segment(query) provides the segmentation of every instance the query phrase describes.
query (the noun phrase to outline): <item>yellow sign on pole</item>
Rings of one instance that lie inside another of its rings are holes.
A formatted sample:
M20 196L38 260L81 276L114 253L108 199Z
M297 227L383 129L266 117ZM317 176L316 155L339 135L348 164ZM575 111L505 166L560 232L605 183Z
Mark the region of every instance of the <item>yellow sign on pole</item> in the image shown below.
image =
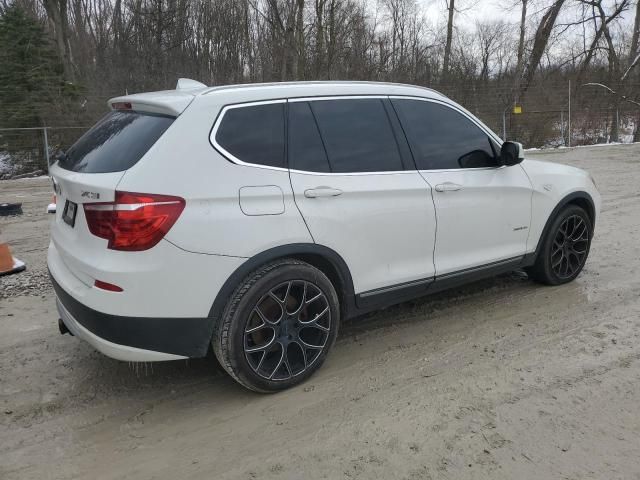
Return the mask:
M516 114L521 114L522 112L522 107L519 105L514 105L513 109L513 113Z

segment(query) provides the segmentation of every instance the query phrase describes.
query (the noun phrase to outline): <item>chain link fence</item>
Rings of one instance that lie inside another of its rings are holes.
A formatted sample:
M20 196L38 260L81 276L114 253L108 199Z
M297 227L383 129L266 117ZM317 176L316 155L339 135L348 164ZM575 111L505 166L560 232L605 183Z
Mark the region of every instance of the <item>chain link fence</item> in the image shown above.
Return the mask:
M4 128L0 128L0 179L19 178L26 176L32 176L43 175L47 173L49 165L59 150L65 150L90 127L86 126L66 126L62 127Z
M640 140L640 104L622 99L621 94L612 94L610 89L594 84L571 86L569 82L548 84L541 82L528 90L521 101L514 100L511 87L490 85L461 88L457 86L439 86L435 88L472 112L503 138L522 142L526 148L548 148L616 142L628 143ZM88 129L91 125L54 125L45 127L23 128L0 128L0 179L26 175L45 174L49 163L54 157L58 150L65 150ZM640 84L625 86L628 98L634 98L640 90ZM96 108L95 113L83 116L96 122L104 112ZM103 105L114 94L95 99L94 103Z

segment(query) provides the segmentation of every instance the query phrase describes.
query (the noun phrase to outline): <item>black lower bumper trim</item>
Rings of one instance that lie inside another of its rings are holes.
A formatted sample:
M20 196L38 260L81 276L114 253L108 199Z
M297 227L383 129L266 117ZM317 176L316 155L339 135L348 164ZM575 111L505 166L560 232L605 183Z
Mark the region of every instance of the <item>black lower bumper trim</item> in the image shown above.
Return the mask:
M96 335L113 343L143 349L189 357L202 357L207 354L210 338L209 318L158 318L115 316L94 310L81 303L71 296L58 284L51 274L50 276L56 295L62 304L78 323Z

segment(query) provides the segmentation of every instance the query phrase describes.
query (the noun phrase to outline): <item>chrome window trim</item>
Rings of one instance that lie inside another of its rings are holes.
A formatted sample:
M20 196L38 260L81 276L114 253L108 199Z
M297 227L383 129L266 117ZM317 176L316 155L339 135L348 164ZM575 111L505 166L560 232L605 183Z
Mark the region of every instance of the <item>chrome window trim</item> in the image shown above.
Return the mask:
M461 114L469 120L488 136L495 140L500 146L504 141L500 138L483 124L479 122L476 118L471 116L466 112L460 109L448 102L437 99L433 99L424 97L401 95L390 95L388 99L399 99L423 101L440 104L449 108ZM497 167L488 167L492 169ZM480 168L486 168L485 166Z
M222 156L233 163L240 165L277 171L289 172L289 169L284 167L277 167L257 164L249 162L245 162L235 156L219 144L216 139L217 133L221 123L226 113L230 110L240 108L262 105L277 104L286 103L286 99L278 99L274 100L258 101L225 105L220 111L212 128L209 138L211 144Z
M374 94L368 95L364 95L344 94L346 95L322 96L313 96L301 97L289 98L287 102L294 103L299 102L322 101L334 100L353 99L387 99L390 97L387 95Z
M432 102L446 106L459 113L468 119L482 131L501 145L502 140L476 120L463 111L445 101L425 97L405 95L382 95L378 94L366 95L347 95L323 96L310 96L284 99L277 99L230 104L223 106L218 114L211 131L209 139L212 146L224 157L233 163L244 166L306 175L327 176L348 176L408 174L418 172L454 172L467 171L498 170L506 167L506 166L448 169L420 169L389 171L359 172L315 172L288 168L263 165L243 161L229 152L217 142L216 137L219 127L227 111L234 109L260 105L330 100L353 99L369 99L373 98L386 99L402 99Z
M233 109L268 104L322 100L351 99L361 99L374 98L387 99L389 95L341 95L337 96L305 97L286 99L280 99L261 101L255 101L225 105L220 111L212 128L209 139L212 146L224 157L231 162L239 165L270 170L288 172L300 174L322 176L344 176L377 175L404 174L416 173L418 170L409 170L365 172L348 172L344 173L336 172L316 172L263 165L243 161L229 152L217 142L216 137L219 127L227 111Z
M298 170L294 169L288 170L292 173L307 175L326 176L350 176L373 175L387 175L410 174L415 174L417 170L383 171L367 172L343 172L345 173L337 172L315 172Z

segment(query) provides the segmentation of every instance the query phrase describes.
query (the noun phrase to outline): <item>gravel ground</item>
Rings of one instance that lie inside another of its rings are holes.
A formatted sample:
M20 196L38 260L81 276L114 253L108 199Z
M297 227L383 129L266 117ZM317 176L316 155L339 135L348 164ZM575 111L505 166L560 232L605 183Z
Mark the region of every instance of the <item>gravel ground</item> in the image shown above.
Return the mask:
M47 206L51 201L53 194L50 180L46 177L0 181L0 203L22 203L23 215L0 217L0 242L8 242L12 251L13 255L26 263L28 268L24 273L0 277L0 300L10 297L26 295L49 295L53 292L48 276L46 265L46 248L48 244L49 217L46 211Z
M304 385L275 395L257 395L244 390L222 373L213 358L158 364L129 365L106 358L73 337L58 335L54 302L45 267L50 186L46 179L0 182L0 201L23 201L23 216L0 219L0 241L9 241L15 255L27 262L27 272L0 279L0 479L136 478L201 479L397 478L402 479L640 479L640 193L640 144L530 153L534 157L584 167L592 172L603 195L603 207L587 267L575 283L553 288L535 285L519 272L394 307L347 323L325 366Z

